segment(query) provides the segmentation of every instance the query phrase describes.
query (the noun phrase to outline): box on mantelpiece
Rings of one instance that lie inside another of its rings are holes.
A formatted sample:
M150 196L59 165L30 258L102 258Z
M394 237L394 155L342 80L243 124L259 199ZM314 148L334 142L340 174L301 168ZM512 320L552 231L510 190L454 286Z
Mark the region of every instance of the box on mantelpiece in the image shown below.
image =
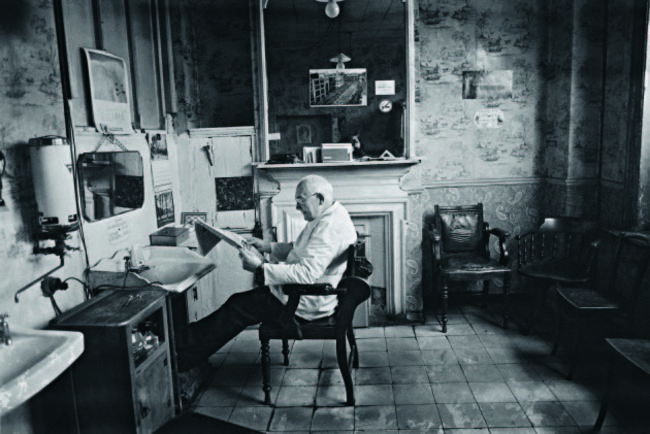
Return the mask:
M322 161L325 163L330 162L347 162L353 160L353 148L351 143L323 143L321 146Z

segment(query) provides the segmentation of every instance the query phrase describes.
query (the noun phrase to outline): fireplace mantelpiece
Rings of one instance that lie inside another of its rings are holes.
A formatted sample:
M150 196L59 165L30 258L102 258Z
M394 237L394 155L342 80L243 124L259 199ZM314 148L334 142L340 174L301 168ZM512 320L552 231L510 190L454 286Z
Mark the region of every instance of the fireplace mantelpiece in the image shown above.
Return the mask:
M402 181L414 165L420 163L419 159L399 159L395 160L308 164L257 164L256 169L257 187L260 199L261 220L266 231L270 228L276 228L278 241L292 241L306 224L301 215L295 208L295 189L300 179L309 174L318 174L328 179L333 185L335 199L345 206L353 218L358 217L381 217L385 224L384 228L386 244L385 249L387 270L376 270L386 273L387 291L387 314L406 314L406 240L409 211L409 192L402 188Z

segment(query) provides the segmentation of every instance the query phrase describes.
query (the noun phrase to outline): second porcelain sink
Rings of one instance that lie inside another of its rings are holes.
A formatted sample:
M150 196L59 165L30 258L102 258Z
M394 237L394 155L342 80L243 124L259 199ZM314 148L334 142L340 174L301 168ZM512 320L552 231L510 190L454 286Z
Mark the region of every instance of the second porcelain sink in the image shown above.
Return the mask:
M91 268L90 278L92 287L104 286L116 289L138 287L145 285L150 285L174 292L182 292L186 290L204 276L216 268L215 264L210 260L195 253L184 247L164 246L147 246L139 250L139 263L133 263L134 270L125 275L124 257L126 252L118 252L111 258L101 260Z
M49 384L70 366L82 353L84 349L83 334L79 332L40 330L26 328L10 323L12 341L11 345L0 345L0 415L4 414L29 399Z

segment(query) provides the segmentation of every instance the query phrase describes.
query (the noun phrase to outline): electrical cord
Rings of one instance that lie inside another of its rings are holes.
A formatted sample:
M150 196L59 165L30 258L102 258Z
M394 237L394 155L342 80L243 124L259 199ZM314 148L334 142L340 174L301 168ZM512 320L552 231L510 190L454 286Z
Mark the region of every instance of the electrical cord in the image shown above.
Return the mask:
M1 170L0 171L0 206L4 206L5 205L5 201L2 197L2 188L3 190L2 178L5 172L6 164L6 159L4 154L0 149L0 162L2 166Z

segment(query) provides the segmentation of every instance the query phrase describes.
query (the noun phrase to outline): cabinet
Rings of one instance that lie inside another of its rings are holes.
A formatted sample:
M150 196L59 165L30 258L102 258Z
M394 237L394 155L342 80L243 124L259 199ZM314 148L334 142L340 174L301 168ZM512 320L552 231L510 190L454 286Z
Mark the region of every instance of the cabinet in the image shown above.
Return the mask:
M96 433L143 434L153 433L174 415L172 376L166 298L166 291L106 291L57 318L52 328L81 331L84 335L85 351L72 367L75 394L80 431Z

